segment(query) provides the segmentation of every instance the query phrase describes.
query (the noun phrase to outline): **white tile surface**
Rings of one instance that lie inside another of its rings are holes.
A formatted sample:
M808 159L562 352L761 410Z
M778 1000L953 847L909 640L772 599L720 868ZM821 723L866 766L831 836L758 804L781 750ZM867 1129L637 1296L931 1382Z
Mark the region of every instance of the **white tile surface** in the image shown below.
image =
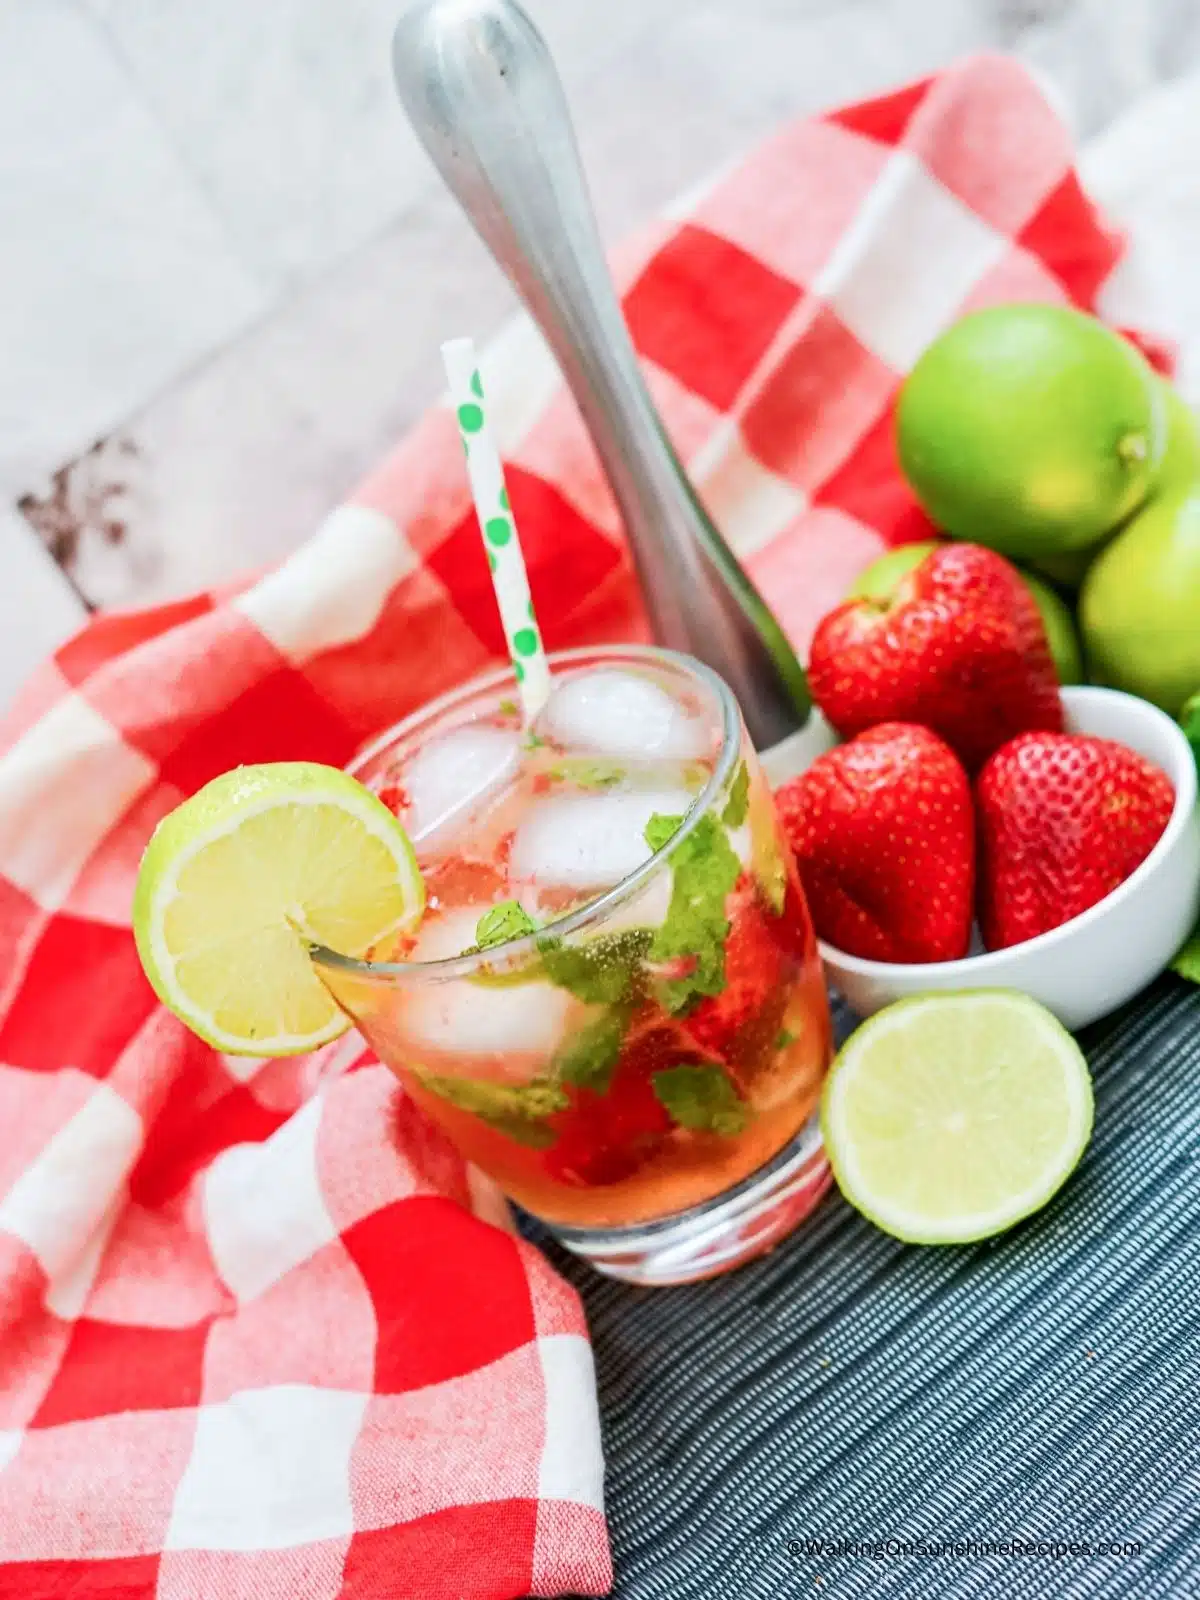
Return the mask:
M208 362L188 373L124 428L112 444L78 461L69 474L71 500L85 529L68 565L81 590L101 606L140 604L189 591L283 558L315 531L327 514L439 394L443 382L437 344L449 330L485 334L515 303L507 285L448 197L437 195L319 279ZM114 515L127 531L114 545L101 524Z
M918 28L911 0L853 0L844 4L795 5L786 0L756 0L740 5L724 0L708 0L662 41L665 56L675 63L675 74L707 82L727 115L729 106L757 132L765 132L781 120L882 91L979 47L991 37L988 7L962 0L921 0Z
M246 259L272 284L281 287L318 271L380 231L397 213L438 187L437 179L398 105L390 82L389 49L400 0L254 0L205 0L201 6L178 0L85 0L92 12L103 21L159 118L226 222ZM566 78L587 77L628 38L649 26L670 0L531 0L530 11L543 27Z
M87 0L94 14L101 19L183 159L222 216L243 257L275 288L317 270L378 231L392 214L432 185L433 177L394 99L388 77L388 43L398 4L391 0L288 0L287 5L239 0L206 0L200 5L147 0Z
M79 626L86 614L82 601L26 522L19 514L0 503L0 710L12 700L35 663L51 653Z
M1018 39L1020 55L1056 79L1074 110L1074 125L1081 139L1092 135L1163 82L1188 71L1200 58L1200 7L1192 0L1072 0L1071 4L1047 6L1045 19L1037 21Z
M66 0L0 5L0 242L0 490L23 489L109 428L215 344L228 340L265 305L261 291L230 248L221 223L191 178L96 25Z

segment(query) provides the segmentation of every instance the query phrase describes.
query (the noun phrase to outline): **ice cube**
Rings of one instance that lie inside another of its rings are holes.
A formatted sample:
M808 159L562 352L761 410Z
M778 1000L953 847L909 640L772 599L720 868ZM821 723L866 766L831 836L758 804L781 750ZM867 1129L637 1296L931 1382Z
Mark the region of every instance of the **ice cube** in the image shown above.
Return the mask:
M669 912L674 874L668 869L654 875L649 883L623 904L605 915L602 926L598 931L608 934L637 929L657 929L665 922Z
M455 1055L551 1056L565 1034L572 998L566 990L538 981L507 987L490 987L461 980L413 989L406 1001L403 1026L406 1039L426 1052L438 1051Z
M568 794L551 797L530 808L516 831L510 857L510 879L586 891L613 888L653 854L643 835L646 826L653 814L685 815L695 797L686 790L652 790L646 789L591 795Z
M670 906L673 876L669 869L657 874L631 898L619 906L605 912L602 925L594 932L610 934L632 929L657 929L666 919ZM587 892L528 884L521 886L521 904L539 924L546 925L582 909L604 889Z
M414 962L434 962L456 956L475 946L477 925L482 916L490 909L490 902L481 902L448 911L436 916L426 916L422 923L408 960Z
M510 986L486 986L462 979L441 982L423 981L404 991L402 1029L406 1041L425 1050L460 1055L550 1055L565 1035L569 1013L574 1003L568 991L540 981ZM487 905L464 908L425 922L409 960L434 961L456 955L474 944L477 924Z
M557 683L537 722L537 732L566 749L633 758L658 757L692 760L709 755L714 741L703 719L686 711L664 687L649 677L618 668L604 668L572 675Z
M422 747L403 769L401 780L409 801L404 820L414 843L427 853L449 843L455 833L479 815L488 800L516 773L520 759L520 736L517 732L483 725L467 725L452 731Z

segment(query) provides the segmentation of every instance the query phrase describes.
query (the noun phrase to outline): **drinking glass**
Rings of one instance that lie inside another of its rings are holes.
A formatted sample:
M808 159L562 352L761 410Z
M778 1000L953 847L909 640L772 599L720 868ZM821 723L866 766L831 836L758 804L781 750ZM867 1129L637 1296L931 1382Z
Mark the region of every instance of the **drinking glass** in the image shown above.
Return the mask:
M677 1284L728 1270L772 1247L813 1209L830 1181L814 1110L831 1055L830 1019L819 955L796 870L734 697L719 676L691 657L648 647L623 646L567 651L550 658L554 684L583 684L583 706L598 674L645 680L678 706L687 746L638 748L646 729L631 717L621 759L612 758L613 727L597 727L590 754L568 751L520 729L513 669L501 668L433 702L383 734L349 768L387 799L416 756L464 729L507 730L521 741L521 760L477 806L468 790L458 814L416 845L430 893L417 944L403 959L364 962L318 947L312 955L322 978L382 1060L464 1155L571 1250L611 1276L646 1285ZM615 848L630 868L590 898L578 889L515 876L531 819L541 832L557 827L550 855ZM474 948L478 912L532 897L539 915L510 938ZM683 788L677 816L645 818L646 809Z

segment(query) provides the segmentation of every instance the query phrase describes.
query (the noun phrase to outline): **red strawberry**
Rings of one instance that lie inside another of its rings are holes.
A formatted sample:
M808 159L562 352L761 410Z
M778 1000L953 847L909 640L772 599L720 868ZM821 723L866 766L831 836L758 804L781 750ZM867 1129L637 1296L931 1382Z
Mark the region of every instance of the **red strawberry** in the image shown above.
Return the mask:
M694 1052L677 1028L659 1025L627 1041L603 1094L584 1087L578 1091L570 1108L555 1118L556 1143L545 1153L545 1170L559 1181L579 1188L617 1183L633 1175L657 1153L674 1128L669 1113L654 1091L653 1073L694 1059Z
M819 757L805 773L783 786L776 795L779 816L793 850L818 936L843 951L867 958L896 962L932 962L965 956L970 937L974 870L974 822L969 782L954 752L926 727L888 722Z
M948 544L938 548L898 581L891 598L853 598L833 610L819 623L810 651L809 680L813 696L827 718L844 737L885 721L919 722L942 735L972 772L1003 742L1026 729L1061 730L1062 718L1056 674L1038 609L1016 570L1001 556L974 544Z
M705 998L682 1019L684 1028L702 1052L734 1062L744 1058L753 1061L778 1030L789 991L781 919L769 917L763 909L753 879L743 873L725 906L731 923L725 949L725 986L720 994Z
M475 904L484 905L503 896L507 883L505 876L491 864L457 855L452 855L424 868L427 905L434 909L446 909Z
M1074 918L1111 893L1141 864L1163 833L1174 807L1174 791L1166 775L1152 763L1115 741L1077 735L1027 732L1005 745L992 756L977 779L976 797L979 832L980 924L986 946L995 950L1033 938Z
M410 798L406 789L399 781L389 779L378 788L377 795L381 802L397 817L401 816L410 806Z

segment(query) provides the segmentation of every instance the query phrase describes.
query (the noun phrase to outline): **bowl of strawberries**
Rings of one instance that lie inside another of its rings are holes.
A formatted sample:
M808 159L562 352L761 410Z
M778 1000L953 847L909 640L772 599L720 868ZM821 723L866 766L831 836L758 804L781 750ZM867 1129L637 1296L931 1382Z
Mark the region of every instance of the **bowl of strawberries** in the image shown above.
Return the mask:
M763 759L803 882L829 977L860 1015L923 992L990 987L1019 989L1045 1004L1069 1028L1079 1028L1125 1002L1168 965L1200 913L1200 827L1195 760L1180 727L1148 701L1103 687L1060 687L1037 605L1008 560L978 545L950 544L937 548L899 581L890 595L848 599L820 622L810 651L809 681L820 716Z

